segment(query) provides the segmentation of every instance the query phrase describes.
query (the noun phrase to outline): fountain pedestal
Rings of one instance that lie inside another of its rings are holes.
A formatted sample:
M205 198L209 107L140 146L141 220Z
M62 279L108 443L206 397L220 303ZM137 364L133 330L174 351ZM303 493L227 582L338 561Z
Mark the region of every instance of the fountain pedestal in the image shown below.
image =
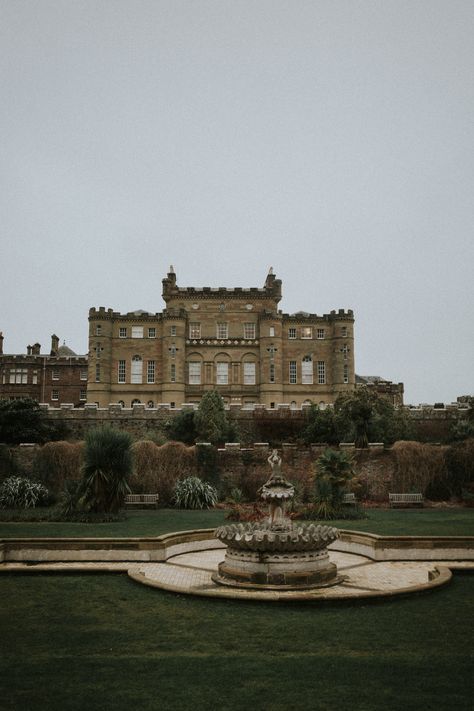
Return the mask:
M260 490L261 498L269 503L269 516L267 522L260 524L251 523L222 526L216 530L215 536L227 545L225 560L219 564L217 573L212 578L218 584L237 587L279 589L311 588L333 585L339 582L336 565L330 562L327 546L340 535L337 529L323 525L307 524L293 524L286 513L286 503L294 496L294 488L281 474L281 460L275 449L269 458L273 474Z

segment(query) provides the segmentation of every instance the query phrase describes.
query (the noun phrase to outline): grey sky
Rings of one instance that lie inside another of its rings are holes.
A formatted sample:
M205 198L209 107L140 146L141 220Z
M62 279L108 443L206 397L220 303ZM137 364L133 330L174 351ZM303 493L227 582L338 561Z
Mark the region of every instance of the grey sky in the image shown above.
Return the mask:
M0 323L6 352L24 352L27 344L39 340L46 351L54 331L78 353L86 352L88 307L104 305L121 311L162 309L161 280L173 263L181 286L262 286L270 264L283 282L282 310L323 313L335 308L353 308L356 316L356 371L406 382L406 402L450 401L473 390L474 36L474 2L450 0L340 1L256 0L212 1L68 0L0 0L0 177L1 256Z

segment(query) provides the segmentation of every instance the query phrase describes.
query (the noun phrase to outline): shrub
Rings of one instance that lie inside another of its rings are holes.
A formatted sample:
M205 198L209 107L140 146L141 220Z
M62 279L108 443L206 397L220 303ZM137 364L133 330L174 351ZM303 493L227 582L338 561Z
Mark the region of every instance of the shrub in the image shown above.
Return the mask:
M188 477L177 482L175 488L174 497L175 505L180 508L191 509L200 509L214 507L218 500L218 494L216 488L196 477Z
M116 513L123 504L125 496L130 490L128 480L132 470L131 437L128 433L108 427L90 429L86 436L84 453L83 478L81 483L82 503L88 510L95 512Z
M175 441L179 441L189 445L194 444L197 435L195 421L195 415L194 410L184 410L174 416L166 423L165 428L167 434L170 440Z
M463 491L474 481L474 438L471 438L456 444L449 448L446 453L446 465L448 477L448 482L451 493L455 496L461 496Z
M63 441L46 443L37 453L34 464L34 471L36 476L53 492L58 493L63 490L67 480L78 481L81 479L81 469L83 458L83 452L84 446L82 442L72 443Z
M0 487L0 508L32 508L48 502L49 498L49 492L42 484L24 477L18 477L14 476L5 480Z
M166 506L173 502L174 490L177 481L191 474L196 471L196 456L194 447L188 447L180 442L168 442L160 447L149 441L138 441L132 445L133 459L133 473L130 479L131 489L136 493L155 493L159 494L160 505Z
M236 433L230 431L229 423L226 416L223 399L220 394L215 390L206 391L199 404L198 409L194 414L194 421L196 429L196 434L199 439L204 442L209 442L213 444L230 441L230 436Z
M445 459L447 447L435 446L412 441L400 441L393 445L392 450L395 460L395 469L392 480L392 491L403 493L420 492L431 498L446 498L450 497Z

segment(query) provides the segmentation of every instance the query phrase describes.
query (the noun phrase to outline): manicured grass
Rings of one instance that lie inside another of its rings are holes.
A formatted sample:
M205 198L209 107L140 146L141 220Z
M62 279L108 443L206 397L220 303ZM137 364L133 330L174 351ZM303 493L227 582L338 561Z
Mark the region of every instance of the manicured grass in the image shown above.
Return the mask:
M122 575L32 576L0 576L2 646L5 652L0 659L0 672L3 684L0 708L7 710L31 709L35 711L131 711L200 711L209 710L301 711L305 710L332 711L417 711L424 709L467 711L472 708L472 638L469 631L474 614L474 578L467 576L455 577L451 585L429 595L393 600L374 605L319 606L298 604L289 606L199 599L171 594L141 586Z
M127 519L119 522L94 524L74 523L8 523L0 522L0 538L7 537L111 537L156 536L167 532L200 528L211 528L225 522L226 511L221 510L199 511L190 511L170 509L161 509L150 511L135 510L127 512ZM333 521L334 525L345 529L366 531L384 535L474 535L474 509L465 508L453 509L427 509L367 509L368 518L361 520Z

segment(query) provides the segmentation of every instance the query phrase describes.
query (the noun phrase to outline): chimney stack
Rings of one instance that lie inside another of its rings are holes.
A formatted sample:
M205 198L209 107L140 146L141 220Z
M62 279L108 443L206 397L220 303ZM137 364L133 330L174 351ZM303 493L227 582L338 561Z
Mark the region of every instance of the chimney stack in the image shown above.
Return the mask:
M59 343L59 339L54 333L51 337L51 351L50 355L52 356L56 356L58 355Z
M0 354L3 354L3 341L4 339L3 334L4 333L0 332Z
M31 351L32 355L40 355L41 346L39 343L35 343L31 348L33 349Z

